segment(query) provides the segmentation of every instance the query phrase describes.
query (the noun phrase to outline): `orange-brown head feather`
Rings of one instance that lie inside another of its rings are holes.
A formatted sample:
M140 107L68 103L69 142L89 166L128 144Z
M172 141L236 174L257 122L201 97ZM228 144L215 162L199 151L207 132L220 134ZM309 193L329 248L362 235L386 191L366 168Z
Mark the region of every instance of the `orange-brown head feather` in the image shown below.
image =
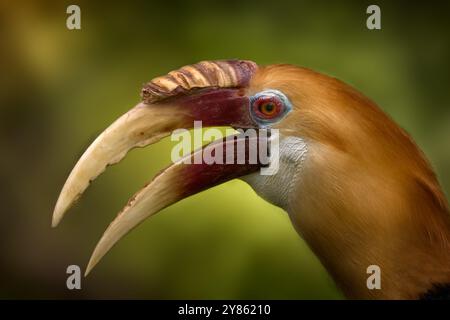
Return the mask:
M293 110L278 126L283 135L300 137L307 142L309 151L293 196L290 200L290 216L295 226L331 273L345 293L351 297L416 298L436 283L450 283L450 219L447 202L435 175L424 155L406 132L401 128L373 102L348 85L336 79L310 70L289 65L272 65L258 70L250 84L250 94L266 89L276 89L285 93L293 104ZM381 266L383 283L382 290L368 290L366 286L366 268L373 264Z

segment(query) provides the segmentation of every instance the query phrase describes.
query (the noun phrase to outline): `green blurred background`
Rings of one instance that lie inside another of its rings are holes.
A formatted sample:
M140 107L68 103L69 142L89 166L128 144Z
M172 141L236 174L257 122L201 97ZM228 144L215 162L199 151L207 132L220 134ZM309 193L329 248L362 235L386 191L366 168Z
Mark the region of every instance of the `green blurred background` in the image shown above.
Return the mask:
M301 65L333 75L353 85L375 101L413 136L431 160L447 193L450 187L450 87L449 5L441 2L413 6L410 2L378 2L382 12L382 31L371 31L366 28L366 8L371 2L292 1L257 1L193 2L171 1L104 3L81 1L0 2L0 162L1 184L0 245L0 298L171 298L194 299L203 298L342 299L341 295L323 268L294 230L284 212L257 197L247 185L235 180L182 201L144 223L117 245L82 283L82 290L66 290L66 267L73 263L84 269L94 246L106 227L130 196L163 167L169 165L171 143L167 139L153 146L133 151L122 163L111 168L94 183L57 229L50 228L52 210L62 185L77 159L98 133L138 101L141 85L152 78L184 65L207 59L237 58L253 60L260 64L289 63ZM66 27L66 7L77 3L81 8L82 30L69 31Z

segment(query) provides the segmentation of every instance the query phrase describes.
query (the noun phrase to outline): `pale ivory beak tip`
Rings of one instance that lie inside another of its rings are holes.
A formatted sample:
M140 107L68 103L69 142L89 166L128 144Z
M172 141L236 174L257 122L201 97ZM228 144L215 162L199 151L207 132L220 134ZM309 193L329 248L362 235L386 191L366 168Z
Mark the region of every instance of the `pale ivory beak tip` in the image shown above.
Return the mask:
M84 274L84 277L87 277L89 274L92 268L89 266L89 263L88 266Z
M93 260L93 255L90 259L86 268L86 270L84 274L84 277L87 277L90 273L97 263L98 262Z
M61 221L64 214L64 210L61 210L60 201L60 199L58 199L57 203L53 212L51 225L53 228L57 227L60 222Z
M89 186L91 182L97 178L108 166L119 162L130 150L136 147L142 147L156 142L172 132L166 128L181 126L180 121L184 120L183 115L173 115L173 108L164 108L162 110L156 106L140 103L119 118L114 122L97 137L86 150L76 164L70 173L61 191L53 213L52 226L56 227L63 218L68 210L72 207Z
M52 217L51 227L53 228L57 227L61 219L57 217L59 216L55 210Z
M87 277L95 266L96 266L106 252L102 253L98 250L100 250L98 244L97 246L94 250L87 265L86 270L84 276Z

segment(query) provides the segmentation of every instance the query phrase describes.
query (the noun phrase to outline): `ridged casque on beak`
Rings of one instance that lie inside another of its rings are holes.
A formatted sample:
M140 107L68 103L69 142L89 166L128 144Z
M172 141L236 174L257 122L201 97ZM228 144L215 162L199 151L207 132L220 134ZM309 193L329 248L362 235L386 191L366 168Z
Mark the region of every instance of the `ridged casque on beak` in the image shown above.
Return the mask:
M257 69L257 65L251 61L231 60L229 61L206 61L183 67L164 76L156 78L144 86L141 94L143 101L123 115L102 133L97 138L84 153L71 172L62 190L55 207L53 215L52 226L57 226L66 212L82 194L92 181L104 171L107 166L119 162L132 148L145 146L156 142L176 129L183 128L188 129L193 127L194 121L202 121L204 127L211 126L229 126L237 128L257 127L248 112L250 100L246 95L246 88ZM202 166L176 163L165 170L140 192L136 194L107 230L97 247L89 264L87 273L98 261L123 235L147 217L167 206L181 199L219 183L256 170L259 165L214 165ZM231 142L222 142L221 147Z

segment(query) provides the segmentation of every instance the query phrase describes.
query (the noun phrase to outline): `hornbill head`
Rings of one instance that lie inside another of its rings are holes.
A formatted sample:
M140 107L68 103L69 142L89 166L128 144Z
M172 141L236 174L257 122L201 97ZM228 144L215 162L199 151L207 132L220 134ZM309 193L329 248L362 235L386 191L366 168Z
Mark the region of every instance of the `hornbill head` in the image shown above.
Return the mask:
M205 61L173 71L146 84L142 91L142 101L118 119L99 136L84 153L68 177L55 207L52 225L56 226L69 208L81 195L91 182L109 165L119 162L130 149L155 143L178 128L192 128L195 120L201 120L204 126L228 126L237 129L263 129L277 132L279 170L273 175L260 175L261 161L251 163L247 161L252 142L269 151L275 134L250 138L241 133L233 139L216 142L188 155L188 160L211 149L225 151L225 163L189 164L185 157L165 169L132 198L107 229L96 247L86 270L86 275L117 241L149 216L182 199L218 184L237 178L243 179L263 198L285 210L299 234L305 239L346 295L353 298L418 298L437 285L450 283L450 226L447 203L436 178L427 161L409 136L372 102L354 89L340 81L305 68L288 65L259 66L250 61L231 60L227 61ZM367 267L378 265L382 273L382 290L370 290L367 286ZM233 147L244 140L246 161L236 164L236 155L227 155L227 147Z

